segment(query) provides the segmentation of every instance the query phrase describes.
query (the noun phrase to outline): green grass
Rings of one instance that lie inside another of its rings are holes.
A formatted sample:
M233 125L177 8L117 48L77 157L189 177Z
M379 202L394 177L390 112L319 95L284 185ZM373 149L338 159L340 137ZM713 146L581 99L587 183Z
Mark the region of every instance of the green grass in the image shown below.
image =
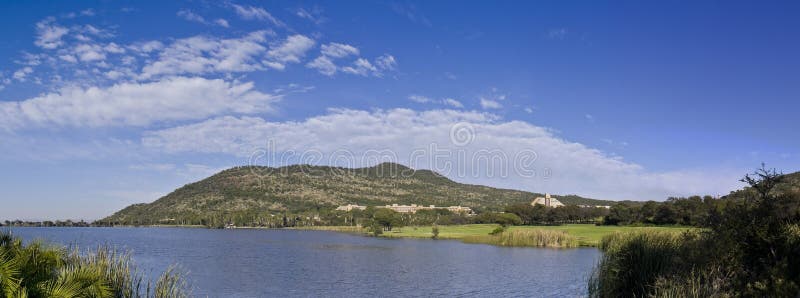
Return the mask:
M598 226L590 224L567 224L569 225L551 226L514 226L509 228L509 231L546 230L562 231L577 238L580 246L599 246L600 242L604 236L617 232L640 231L666 231L681 232L693 228L687 227L640 227L618 226ZM443 225L439 225L439 239L461 239L472 236L482 236L487 235L499 226L495 224L471 224L467 225L451 225L447 226ZM405 227L388 232L384 232L383 237L402 238L432 238L432 226L420 226L418 227ZM359 232L351 227L309 227L313 229L349 232Z
M617 232L636 231L644 230L649 231L684 231L691 228L685 227L639 227L617 226L598 226L590 224L567 224L569 225L551 226L514 226L509 228L509 231L542 230L550 230L563 231L577 238L581 246L598 246L603 237ZM487 235L499 226L495 224L472 224L469 225L439 226L440 233L439 239L461 239L468 236ZM430 238L432 235L430 226L425 226L421 227L405 227L391 232L387 232L382 236L389 237L418 238Z

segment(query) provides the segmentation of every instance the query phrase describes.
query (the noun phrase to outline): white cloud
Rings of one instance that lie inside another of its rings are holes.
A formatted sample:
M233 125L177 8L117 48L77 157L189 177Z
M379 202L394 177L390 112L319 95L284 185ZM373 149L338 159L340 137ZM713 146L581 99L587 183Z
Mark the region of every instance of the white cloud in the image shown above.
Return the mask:
M560 193L573 193L599 198L622 199L661 199L675 195L724 193L737 187L736 177L726 171L685 170L665 172L648 171L642 167L578 143L567 141L555 135L551 130L520 121L501 121L498 116L486 113L445 110L436 110L420 112L404 109L383 111L331 110L328 114L309 118L302 121L270 122L254 117L220 117L198 123L145 133L142 142L144 147L168 153L196 152L229 154L244 157L259 157L264 148L277 155L278 160L255 160L255 162L268 162L272 165L306 162L299 154L312 152L312 163L355 167L375 164L375 150L388 154L389 159L419 168L433 169L458 181L543 192ZM468 127L472 137L468 143L453 143L453 127ZM482 157L506 156L492 162ZM280 155L291 150L296 152L294 156ZM519 159L520 155L534 158L526 160Z
M320 56L315 59L307 64L306 65L307 68L316 69L320 73L324 75L331 76L337 72L338 68L332 61L329 57L325 56Z
M393 70L396 68L397 64L396 59L391 55L386 54L377 58L376 61L377 66L383 70Z
M220 79L188 78L176 77L148 83L121 83L106 88L90 87L92 88L66 87L57 91L19 102L0 102L0 127L9 130L32 126L61 126L84 127L119 126L145 126L158 122L204 119L208 117L226 114L251 114L271 111L271 104L280 97L263 93L254 89L253 83L227 82Z
M425 96L413 94L407 97L412 101L419 103L429 103L440 104L456 108L464 108L463 104L459 101L452 98L444 98L440 100L435 99Z
M12 76L15 79L22 82L25 82L28 75L33 72L33 71L32 67L26 66L14 72Z
M324 75L331 76L340 71L346 73L364 76L372 76L381 77L385 71L395 70L397 63L395 58L391 55L386 54L376 58L374 64L365 58L358 57L360 53L359 49L351 45L339 43L329 43L321 46L321 55L312 61L306 64L307 68L315 69L320 73ZM354 55L356 60L349 65L345 66L337 66L334 60L348 57Z
M75 47L74 50L78 57L80 61L87 62L103 60L106 58L104 48L97 44L80 44Z
M590 114L585 114L584 116L586 120L593 123L595 120L594 116Z
M37 36L35 43L35 45L45 49L55 49L63 44L62 37L70 31L67 28L57 25L54 18L50 17L45 19L41 21L36 24Z
M502 104L497 101L490 99L482 97L480 99L480 104L483 109L498 109L502 108Z
M215 20L214 23L220 26L225 28L229 28L230 25L229 24L227 20L220 18Z
M427 103L432 101L429 97L418 95L410 95L408 98L412 101L419 103Z
M524 111L529 114L533 113L533 109L530 107L526 107L525 106Z
M278 69L283 69L287 63L299 63L301 58L305 56L305 53L313 47L315 43L315 41L303 35L298 34L290 36L282 43L271 48L267 53L271 60L268 61L275 63Z
M351 45L338 43L330 43L321 46L321 53L326 56L334 58L341 58L346 57L351 55L355 56L359 56L359 50Z
M147 42L137 43L130 46L131 47L128 47L137 52L146 53L150 53L155 51L159 51L164 48L164 46L162 42L158 41L149 41Z
M199 74L217 72L225 73L255 71L264 68L256 58L266 52L266 47L262 44L266 42L267 31L257 31L240 38L220 39L202 36L196 36L177 40L160 52L158 60L143 67L141 78L146 79L160 75L191 74ZM137 47L143 52L159 50L160 44L145 43Z
M224 19L220 18L216 19L212 22L208 21L203 17L187 9L182 9L177 12L177 16L178 16L188 21L195 22L202 24L209 25L217 25L225 28L229 28L229 23Z
M203 24L208 24L207 22L202 16L198 15L190 10L186 9L182 9L177 12L177 16L178 16L186 20Z
M231 4L237 14L244 19L249 20L267 20L271 22L277 26L285 26L285 24L276 18L272 16L269 12L264 9L260 7L248 6L244 6L235 4Z
M359 58L354 62L352 66L346 66L341 68L342 72L364 76L374 75L377 76L381 76L381 74L376 67L371 64L367 59Z
M320 24L326 21L326 18L322 16L322 10L319 6L314 6L311 10L307 10L303 8L299 8L296 12L296 15L301 18L309 20L316 24Z
M462 103L460 101L450 98L446 98L442 100L443 104L448 105L452 107L458 108L462 108L464 107Z

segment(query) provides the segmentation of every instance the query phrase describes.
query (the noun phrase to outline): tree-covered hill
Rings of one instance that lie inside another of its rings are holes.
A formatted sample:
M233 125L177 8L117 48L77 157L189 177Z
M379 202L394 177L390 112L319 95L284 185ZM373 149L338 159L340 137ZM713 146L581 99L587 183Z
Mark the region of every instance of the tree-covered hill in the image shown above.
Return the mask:
M277 168L248 166L231 168L197 182L186 185L149 204L133 204L98 222L112 224L201 223L213 218L235 215L244 216L256 216L311 212L333 209L337 206L350 203L370 206L392 204L415 204L445 206L456 205L468 206L476 210L501 210L507 205L531 201L542 194L483 186L457 183L437 173L427 170L416 170L394 163L384 163L371 167L355 169L321 166L296 165ZM610 205L614 202L588 199L573 195L565 196L554 196L566 204L595 205Z

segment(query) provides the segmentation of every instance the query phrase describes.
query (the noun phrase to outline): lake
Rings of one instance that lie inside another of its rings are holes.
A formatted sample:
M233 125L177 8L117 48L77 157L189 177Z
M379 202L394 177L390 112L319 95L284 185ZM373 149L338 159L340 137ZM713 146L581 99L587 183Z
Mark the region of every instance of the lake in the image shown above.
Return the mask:
M190 228L36 228L16 227L11 231L27 240L37 238L67 245L77 245L83 249L105 244L131 251L138 267L157 276L171 264L177 264L188 273L193 295L203 297L293 297L322 296L326 297L381 296L585 296L587 276L602 254L594 248L563 249L511 248L444 240L374 238L334 232L314 231L243 229L221 230Z

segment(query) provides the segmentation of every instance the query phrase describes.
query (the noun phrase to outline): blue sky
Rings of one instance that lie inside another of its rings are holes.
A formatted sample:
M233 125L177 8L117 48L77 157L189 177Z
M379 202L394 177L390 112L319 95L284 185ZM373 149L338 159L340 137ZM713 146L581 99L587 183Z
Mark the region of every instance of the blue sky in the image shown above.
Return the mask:
M454 1L281 2L77 2L41 2L0 3L0 202L0 219L99 218L131 203L150 202L176 188L231 166L251 164L281 165L299 162L303 159L261 160L259 152L316 152L322 157L306 162L366 167L375 151L390 150L396 161L417 167L436 169L457 181L560 194L573 193L596 198L646 200L693 194L724 194L738 186L737 178L764 162L785 172L797 172L800 159L797 112L800 108L800 23L798 2L515 2L489 3ZM413 151L431 146L469 156L489 151L505 157L504 166L451 155L440 162L413 160ZM521 163L513 157L534 151L536 159L525 166L529 171L498 174L490 169L515 168ZM452 131L465 126L471 135L468 144L453 143ZM348 163L332 158L342 152L352 154Z

